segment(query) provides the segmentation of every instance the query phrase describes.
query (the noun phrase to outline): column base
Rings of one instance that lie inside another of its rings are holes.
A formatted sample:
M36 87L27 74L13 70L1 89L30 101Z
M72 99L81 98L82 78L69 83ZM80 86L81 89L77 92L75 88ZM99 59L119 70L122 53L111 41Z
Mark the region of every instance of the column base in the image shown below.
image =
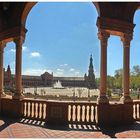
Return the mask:
M101 96L98 96L97 101L98 104L102 103L109 104L109 100L107 96L105 95Z
M0 92L0 98L3 97L7 96L6 95L3 91L1 94Z
M128 96L124 95L126 96L123 95L120 99L121 102L124 103L132 103L133 101L129 95Z
M20 94L14 94L16 95L12 96L12 99L20 100L24 99L24 95L22 94L18 95Z

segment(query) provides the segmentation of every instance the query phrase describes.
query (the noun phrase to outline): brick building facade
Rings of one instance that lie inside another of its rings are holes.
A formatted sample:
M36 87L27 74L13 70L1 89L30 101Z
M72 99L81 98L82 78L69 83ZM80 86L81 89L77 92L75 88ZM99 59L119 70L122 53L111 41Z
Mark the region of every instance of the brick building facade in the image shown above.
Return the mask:
M37 87L42 86L49 87L53 86L54 83L58 81L60 81L62 85L62 86L67 87L85 87L92 88L90 89L96 88L95 76L94 71L93 64L92 60L93 62L92 55L90 58L90 62L89 66L88 75L86 74L82 77L59 77L53 76L53 73L51 74L47 72L46 72L39 76L23 75L22 76L22 83L23 87ZM9 64L6 71L4 68L4 84L5 88L13 88L15 84L15 75L11 73L11 70Z

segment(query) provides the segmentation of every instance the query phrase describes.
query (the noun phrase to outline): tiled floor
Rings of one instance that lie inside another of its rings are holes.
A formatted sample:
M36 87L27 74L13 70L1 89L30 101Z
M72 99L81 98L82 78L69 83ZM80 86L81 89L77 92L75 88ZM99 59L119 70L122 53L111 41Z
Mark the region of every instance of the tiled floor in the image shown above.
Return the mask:
M43 122L35 121L22 119L20 122L16 122L11 120L0 120L0 138L104 138L109 137L113 138L117 137L118 138L140 138L140 122L136 122L135 124L125 127L118 128L114 129L103 129L93 126L84 126L75 125L71 126L71 125L67 128L49 128L43 124L45 123Z

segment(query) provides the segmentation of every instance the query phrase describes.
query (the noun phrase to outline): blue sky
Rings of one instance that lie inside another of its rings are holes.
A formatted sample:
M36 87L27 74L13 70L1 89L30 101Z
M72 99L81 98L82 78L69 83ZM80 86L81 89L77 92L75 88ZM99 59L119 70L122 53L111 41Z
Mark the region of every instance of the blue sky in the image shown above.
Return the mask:
M93 56L94 67L96 76L97 78L99 75L100 53L100 43L97 36L98 31L96 25L97 14L95 6L91 2L79 3L74 2L68 3L56 3L40 2L33 7L28 16L26 23L26 27L28 30L26 37L25 43L23 45L23 50L22 73L30 75L39 75L46 71L53 72L55 76L82 76L88 71L89 59L91 53ZM121 68L123 63L123 47L119 37L111 36L108 43L108 74L113 75L115 70ZM135 28L134 40L132 41L131 50L131 66L135 65L140 64L139 58L140 50L140 43L138 38L140 33L140 21L137 19L140 18L140 12L136 12L135 17L135 23L138 24ZM15 70L15 43L8 43L5 49L4 62L4 67L6 67L9 63L14 74Z

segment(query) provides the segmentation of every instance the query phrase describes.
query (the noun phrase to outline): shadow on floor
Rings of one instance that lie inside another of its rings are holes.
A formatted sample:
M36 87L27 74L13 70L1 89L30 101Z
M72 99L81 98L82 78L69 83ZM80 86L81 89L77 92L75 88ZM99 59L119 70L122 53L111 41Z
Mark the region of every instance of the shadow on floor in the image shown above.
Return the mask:
M83 125L73 124L69 124L64 126L58 125L49 125L44 122L46 121L42 121L27 119L23 118L18 122L21 123L29 125L37 126L50 129L55 130L72 131L70 130L79 131L99 131L99 127L98 127L95 125Z
M19 120L13 120L6 118L0 118L0 119L4 121L4 125L3 123L0 127L0 131L1 131L5 129L10 125L16 123L20 123L24 124L29 125L40 127L48 129L56 130L71 131L82 131L97 132L101 132L106 135L107 135L111 138L116 138L116 133L118 133L130 130L135 130L140 131L140 122L135 122L134 124L125 126L118 127L114 127L106 128L99 127L96 125L84 125L70 124L64 127L65 126L48 126L44 121L40 121L28 119L23 118Z
M111 138L118 138L115 136L117 132L118 133L119 133L131 130L134 131L140 131L140 122L134 122L133 124L122 126L111 127L105 128L99 128L102 130L100 130L103 134L107 135Z
M1 119L4 123L1 125L0 123L0 132L5 129L12 124L13 124L18 121L7 118L2 118L4 117L1 118L0 116L0 121Z

